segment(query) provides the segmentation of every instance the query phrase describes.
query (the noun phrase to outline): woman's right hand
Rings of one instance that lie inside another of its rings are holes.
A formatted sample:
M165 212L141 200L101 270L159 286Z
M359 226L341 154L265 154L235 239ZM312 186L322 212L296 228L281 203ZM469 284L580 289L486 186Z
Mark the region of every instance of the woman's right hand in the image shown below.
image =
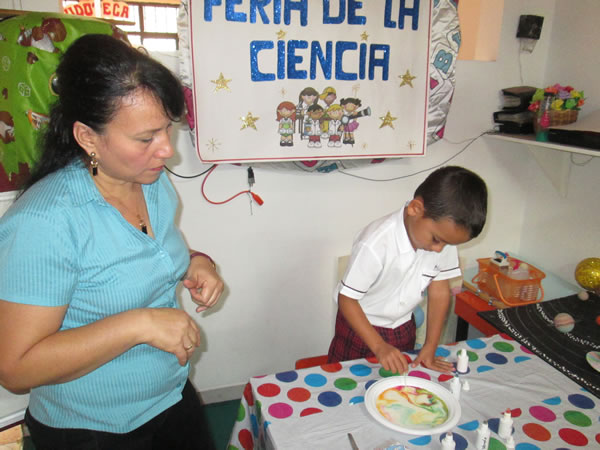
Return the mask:
M200 333L197 325L185 311L173 308L149 308L144 310L148 315L149 319L147 331L147 338L145 343L161 350L174 354L182 366L186 364L196 347L200 345Z

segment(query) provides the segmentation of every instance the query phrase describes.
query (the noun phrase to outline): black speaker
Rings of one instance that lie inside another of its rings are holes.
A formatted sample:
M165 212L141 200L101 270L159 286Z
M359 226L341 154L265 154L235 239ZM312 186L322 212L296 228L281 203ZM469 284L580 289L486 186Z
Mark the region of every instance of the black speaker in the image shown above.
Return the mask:
M542 16L530 15L521 15L519 21L516 37L530 39L539 40L541 33L543 23L544 19Z

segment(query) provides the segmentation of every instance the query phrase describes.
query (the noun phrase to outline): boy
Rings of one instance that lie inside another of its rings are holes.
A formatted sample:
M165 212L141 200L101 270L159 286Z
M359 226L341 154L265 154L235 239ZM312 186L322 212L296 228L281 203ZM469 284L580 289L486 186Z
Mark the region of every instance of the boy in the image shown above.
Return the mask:
M452 364L435 355L451 298L448 280L461 275L456 246L477 237L485 224L487 207L487 187L478 175L462 167L448 166L433 171L416 190L413 199L400 210L371 223L356 238L345 274L333 294L338 306L334 337L330 345L328 362L355 359L374 355L386 370L399 373L407 372L408 365L402 351L414 349L416 333L412 311L421 300L426 288L428 297L427 329L425 343L411 367L422 363L425 367L442 372L452 371Z

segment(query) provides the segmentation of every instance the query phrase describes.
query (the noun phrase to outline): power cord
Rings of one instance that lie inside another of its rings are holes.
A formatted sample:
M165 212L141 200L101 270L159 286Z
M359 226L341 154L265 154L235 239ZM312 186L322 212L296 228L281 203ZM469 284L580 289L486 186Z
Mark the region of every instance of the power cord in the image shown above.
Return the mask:
M252 201L256 202L260 207L264 202L261 197L257 194L251 191L251 189L255 181L254 173L251 167L247 168L249 189L247 190L241 191L225 200L221 201L215 201L211 200L207 197L204 189L209 176L217 167L216 163L208 170L206 175L202 183L201 188L201 192L206 201L214 205L221 205L227 203L231 201L237 197L244 194L248 194L250 198L251 205L252 207Z
M205 174L216 166L216 164L213 164L210 168L198 174L192 175L186 176L188 175L181 175L176 173L169 168L170 167L165 166L165 169L170 173L180 178L187 179L191 179L199 177Z
M385 179L375 179L361 176L353 174L340 170L339 172L345 175L369 181L382 182L392 181L407 178L429 171L440 167L444 165L462 153L472 144L478 139L482 136L493 132L493 130L486 130L475 137L470 139L469 143L462 148L462 149L452 156L444 161L434 166L409 174L391 178ZM469 141L469 139L466 140L459 143ZM447 142L454 143L449 141ZM442 139L446 140L445 138Z

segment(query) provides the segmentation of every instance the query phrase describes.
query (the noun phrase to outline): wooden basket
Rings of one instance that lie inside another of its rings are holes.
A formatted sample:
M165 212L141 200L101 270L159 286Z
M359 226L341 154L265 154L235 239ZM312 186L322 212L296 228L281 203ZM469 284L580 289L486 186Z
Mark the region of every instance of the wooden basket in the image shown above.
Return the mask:
M578 115L578 110L552 110L548 111L549 119L549 127L553 127L562 125L566 125L577 121ZM536 120L534 120L534 128L537 133L540 128L539 123L540 117L536 117Z

